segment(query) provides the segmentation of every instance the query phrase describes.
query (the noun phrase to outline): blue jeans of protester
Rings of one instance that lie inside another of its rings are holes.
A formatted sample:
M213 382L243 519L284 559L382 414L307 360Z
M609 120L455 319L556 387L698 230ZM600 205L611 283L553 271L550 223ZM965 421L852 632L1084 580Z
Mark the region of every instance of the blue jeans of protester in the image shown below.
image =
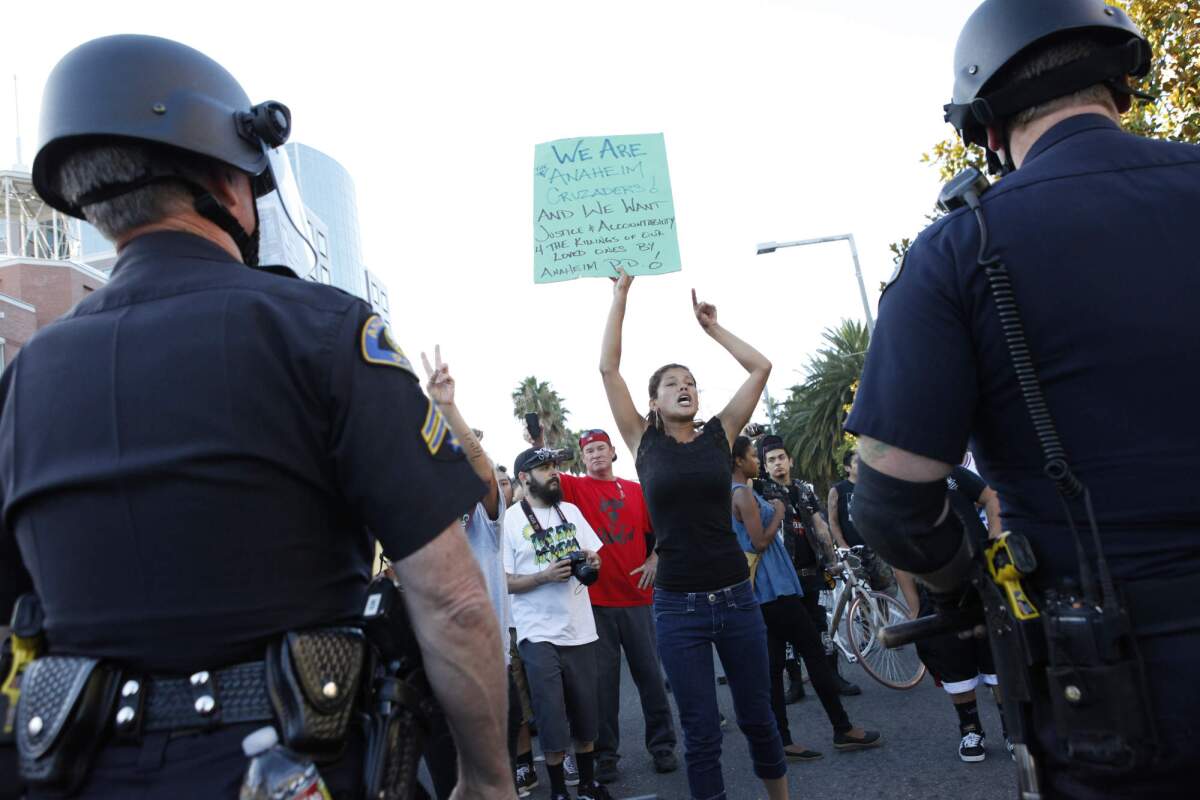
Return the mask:
M728 587L709 592L685 593L654 589L654 612L659 654L676 699L683 734L689 787L692 800L726 800L720 761L722 741L712 651L714 645L724 668L738 723L748 742L755 773L761 779L783 778L787 771L782 742L772 714L766 628L749 580Z

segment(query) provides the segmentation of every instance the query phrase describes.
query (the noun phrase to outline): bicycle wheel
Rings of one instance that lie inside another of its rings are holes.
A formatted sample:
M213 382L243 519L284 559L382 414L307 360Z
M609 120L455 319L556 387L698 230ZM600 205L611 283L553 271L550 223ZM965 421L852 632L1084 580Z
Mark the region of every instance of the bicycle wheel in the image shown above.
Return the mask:
M887 594L871 591L856 594L847 614L847 625L851 647L865 671L878 682L892 689L909 689L917 685L925 675L926 668L919 658L914 643L893 649L883 647L877 637L877 632L886 626L910 620L903 604Z

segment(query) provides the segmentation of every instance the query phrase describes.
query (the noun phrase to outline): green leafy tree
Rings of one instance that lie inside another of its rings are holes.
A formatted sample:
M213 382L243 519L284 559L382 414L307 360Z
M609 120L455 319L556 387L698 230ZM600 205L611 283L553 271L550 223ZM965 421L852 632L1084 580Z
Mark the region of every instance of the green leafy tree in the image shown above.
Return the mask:
M1147 37L1154 52L1154 59L1150 73L1138 88L1158 97L1157 103L1137 103L1124 118L1126 130L1142 135L1200 144L1200 29L1200 4L1192 0L1121 0L1115 4L1122 6Z
M529 376L522 381L512 393L513 409L514 417L523 423L525 415L529 413L537 413L544 433L544 442L547 447L571 449L574 455L570 461L563 465L566 470L572 474L582 474L585 470L576 447L578 435L567 427L566 422L569 411L565 406L562 399L548 382L540 381L534 376Z
M838 327L825 329L823 336L826 343L808 362L805 383L792 387L788 396L780 406L777 430L795 464L794 473L800 478L812 482L821 497L840 476L840 457L854 443L843 431L843 425L862 371L869 342L869 335L864 323L854 320L843 320Z

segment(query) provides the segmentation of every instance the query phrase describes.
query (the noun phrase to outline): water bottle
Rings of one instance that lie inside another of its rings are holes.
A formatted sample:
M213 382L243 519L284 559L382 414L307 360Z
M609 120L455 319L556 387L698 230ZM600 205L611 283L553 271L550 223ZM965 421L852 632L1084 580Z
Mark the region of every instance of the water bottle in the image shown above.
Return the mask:
M277 733L273 727L264 727L253 732L244 739L242 745L244 754L251 759L239 795L239 800L333 800L330 793L312 761L279 745Z

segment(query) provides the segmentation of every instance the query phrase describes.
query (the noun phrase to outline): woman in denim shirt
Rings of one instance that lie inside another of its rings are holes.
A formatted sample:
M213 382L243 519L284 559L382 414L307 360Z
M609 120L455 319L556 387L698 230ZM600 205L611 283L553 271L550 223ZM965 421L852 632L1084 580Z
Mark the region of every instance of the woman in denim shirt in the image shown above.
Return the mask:
M771 711L765 626L750 584L746 560L732 528L729 507L731 475L730 446L735 435L750 420L771 369L769 360L718 324L715 307L692 298L694 313L703 330L734 357L750 375L723 410L698 429L696 423L699 397L694 376L686 367L671 363L654 372L649 385L650 415L641 416L619 371L623 317L632 278L622 272L616 283L602 346L601 373L612 412L624 440L633 453L654 529L659 560L654 593L654 612L659 654L676 698L684 738L690 796L696 800L725 800L726 796L720 761L722 739L712 653L715 646L728 680L738 724L749 744L754 770L772 800L787 799L786 764L781 739ZM751 796L751 789L738 787L734 798Z
M772 706L787 758L807 762L821 758L821 753L792 743L784 699L782 679L785 641L791 641L804 659L813 686L834 729L834 748L842 751L875 747L882 743L879 733L853 727L842 705L834 674L826 659L820 635L802 603L803 589L779 532L785 512L782 500L767 501L749 487L750 480L759 475L759 461L751 439L739 435L732 446L733 527L744 552L758 555L757 567L752 581L768 633L768 644Z

